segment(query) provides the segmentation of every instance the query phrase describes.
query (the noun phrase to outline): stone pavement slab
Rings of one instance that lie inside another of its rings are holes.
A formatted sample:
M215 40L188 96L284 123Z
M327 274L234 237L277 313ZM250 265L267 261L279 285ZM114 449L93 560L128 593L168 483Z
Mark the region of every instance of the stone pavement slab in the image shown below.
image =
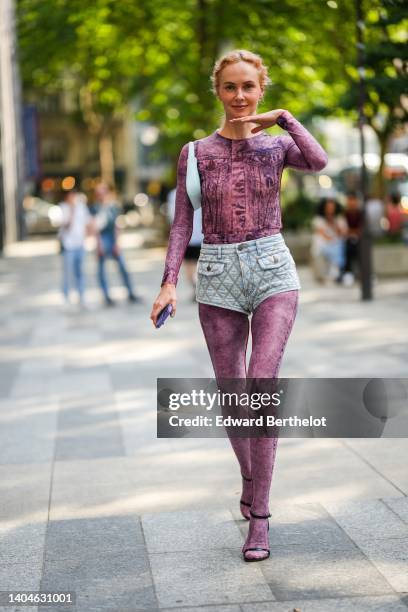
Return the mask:
M0 293L8 298L0 304L0 340L5 348L0 357L0 555L0 588L69 587L79 594L77 610L196 610L200 612L283 612L298 607L303 612L335 610L387 611L407 609L408 445L407 439L280 439L270 498L272 517L270 523L271 558L259 564L245 564L240 551L249 525L239 514L240 470L227 439L156 439L156 376L213 377L212 367L198 319L197 305L190 302L190 290L181 274L177 317L159 330L154 330L149 319L151 304L158 291L165 251L130 248L125 254L146 304L128 306L123 288L112 286L118 305L104 310L94 274L94 258L87 259L89 312L63 311L59 290L60 258L41 240L37 256L33 244L22 245L9 260L0 260ZM407 279L378 282L373 303L361 303L358 288L315 287L307 269L299 269L303 288L298 317L285 354L281 376L377 376L405 377L408 352L408 329L406 325Z
M55 442L59 404L57 399L52 396L45 395L43 401L39 401L34 391L32 396L0 400L0 465L43 463L51 462L54 456Z
M316 544L344 547L349 544L348 539L344 532L320 504L304 504L293 506L273 505L271 510L272 516L270 523L270 539L271 547L276 547L296 545L309 546L312 550Z
M42 569L42 557L34 556L28 562L8 563L5 565L0 565L0 583L2 591L15 591L19 590L30 591L38 591L40 585Z
M180 607L163 608L159 609L163 612L242 612L242 606L236 605L226 605L203 606L195 607L191 607L189 606L180 608ZM268 606L271 604L265 604Z
M30 564L33 559L39 559L42 557L45 544L45 539L47 528L47 524L45 520L42 522L4 527L4 522L0 529L0 566L5 567L14 564Z
M0 380L0 398L8 398L14 385L14 381L18 374L19 370L19 366L14 363L1 363ZM7 351L7 347L3 342L2 344L3 350Z
M60 461L75 459L91 459L101 457L112 457L116 456L123 457L125 453L119 417L115 408L113 397L106 393L90 396L89 391L85 405L82 399L71 398L62 401L58 417L58 436L56 441L55 460Z
M107 485L95 483L91 486L87 488L71 483L70 487L58 488L53 489L50 516L50 520L65 520L79 518L122 516L127 516L137 514L139 509L138 492L136 488L125 487L123 483L111 484Z
M150 554L150 561L157 595L160 607L186 606L217 605L228 603L240 603L262 601L271 601L275 599L266 581L262 571L258 563L244 563L236 549L226 548L211 548L205 552L193 549L189 551Z
M400 498L388 498L382 499L382 502L396 513L404 523L408 525L408 497L402 497Z
M403 594L408 593L408 537L403 538L374 539L360 543L359 547L365 555L381 573L396 592Z
M40 524L47 521L50 494L51 472L51 463L39 463L34 471L32 465L14 465L0 466L0 532L26 526Z
M318 600L297 600L287 601L283 603L260 604L256 603L248 605L244 603L241 607L242 612L292 612L297 609L300 612L402 612L406 612L407 608L401 600L395 596L379 596L375 597L358 597L338 599L334 598Z
M357 545L375 539L391 539L408 537L408 525L392 510L386 504L383 500L363 500L365 501L342 502L325 502L325 507L336 522L348 535ZM401 500L397 499L400 503L400 507L407 507L408 498L402 498ZM391 504L395 500L391 498Z
M371 474L376 474L381 476L382 488L383 492L379 493L380 489L376 487L378 493L372 497L381 497L393 496L392 489L404 496L408 496L408 475L407 462L405 459L408 448L408 438L360 439L351 439L343 440L343 444L354 452L356 456L370 468ZM389 487L389 493L385 492L387 487Z
M382 470L381 463L382 458L394 444L401 449L402 457L408 452L408 440L403 439L377 440L362 440L362 449L366 448L364 443L369 442L368 448L372 448L373 463L367 461L365 452L354 452L360 448L359 440L345 440L340 438L312 439L297 439L281 438L278 444L271 493L271 500L286 502L291 500L295 503L329 501L345 499L391 496L408 493L408 481L406 489L404 475L407 471L401 463L394 461L394 468L390 460L390 471L385 475L387 462ZM404 486L395 486L395 479ZM377 456L374 452L377 447Z
M358 548L350 542L346 542L342 545L316 542L312 544L295 545L275 547L271 550L271 556L263 565L263 572L277 600L332 598L352 596L394 594L393 589L384 577L369 561Z
M127 549L140 549L142 554L144 553L144 541L140 523L136 516L130 517L109 517L56 521L52 521L48 523L45 551L46 559L51 562L54 560L75 558L84 553L97 557L101 555L115 553L120 554Z
M149 553L161 553L188 552L192 551L201 552L205 555L207 550L222 548L238 548L242 546L240 533L229 510L209 511L202 511L189 511L174 513L155 513L143 515L142 523L147 547Z
M100 610L124 610L129 609L149 611L156 608L156 599L147 558L137 549L132 550L128 549L119 554L115 552L95 557L91 555L82 554L72 559L61 559L46 561L41 582L41 590L56 591L70 590L76 593L76 609L82 611L91 610L96 612ZM68 606L56 606L54 610L68 610L73 608Z

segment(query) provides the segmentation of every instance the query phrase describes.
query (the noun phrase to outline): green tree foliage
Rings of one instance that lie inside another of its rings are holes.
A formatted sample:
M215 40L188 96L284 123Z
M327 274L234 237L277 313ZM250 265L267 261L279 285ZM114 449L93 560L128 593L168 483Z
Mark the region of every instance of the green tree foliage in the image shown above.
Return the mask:
M25 88L43 92L68 89L76 91L81 120L102 139L110 134L115 118L121 115L130 102L136 107L135 118L150 122L160 128L160 150L175 158L185 141L211 133L222 120L222 107L211 91L210 76L214 62L222 52L235 48L246 48L261 54L269 68L272 84L259 111L285 107L308 126L314 115L356 117L356 97L357 85L354 0L318 2L314 0L254 0L238 3L230 0L157 0L141 3L130 0L94 0L90 3L77 0L18 0L19 39ZM381 141L385 133L390 134L398 123L407 120L402 100L403 75L406 71L406 52L402 48L405 20L402 0L366 0L364 10L367 17L369 45L367 56L369 91L366 112Z
M136 74L140 73L144 64L144 50L142 37L136 35L146 20L146 9L141 3L127 2L114 2L110 0L96 0L91 3L74 0L18 0L18 26L23 82L26 89L35 91L38 95L69 90L77 96L79 116L91 132L98 137L102 176L109 181L113 179L112 129L116 120L123 115L131 98Z
M407 44L408 18L407 4L402 0L382 0L382 2L370 2L365 13L365 21L366 25L364 29L366 98L364 106L364 112L367 122L376 133L380 145L381 159L376 181L376 190L379 197L384 198L385 192L383 171L384 167L384 156L387 150L390 137L407 122L408 116L408 48ZM358 93L356 84L359 77L356 67L350 64L347 69L350 79L350 86L340 99L340 104L357 119Z

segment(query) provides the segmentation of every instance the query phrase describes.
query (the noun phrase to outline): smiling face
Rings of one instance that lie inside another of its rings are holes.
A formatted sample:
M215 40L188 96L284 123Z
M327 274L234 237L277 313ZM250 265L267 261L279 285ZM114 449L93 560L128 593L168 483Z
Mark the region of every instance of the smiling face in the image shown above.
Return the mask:
M218 96L224 106L225 114L227 119L255 114L258 102L263 93L260 83L258 71L253 65L245 61L240 61L226 66L221 72L219 76L219 84L217 90Z

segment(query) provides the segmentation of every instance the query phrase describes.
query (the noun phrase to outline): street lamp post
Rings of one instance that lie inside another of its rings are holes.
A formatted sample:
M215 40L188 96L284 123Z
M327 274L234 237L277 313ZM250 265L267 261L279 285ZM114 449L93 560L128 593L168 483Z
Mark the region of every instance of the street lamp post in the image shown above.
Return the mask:
M365 26L363 17L362 0L355 0L356 14L357 18L356 27L358 74L359 72L358 99L358 125L360 137L361 171L360 182L360 191L363 204L363 222L362 233L360 241L360 263L361 285L361 297L363 301L373 300L372 289L372 242L367 212L367 172L365 162L365 151L364 128L365 121L364 106L366 93L365 88L365 69L364 65L365 61L364 53L365 47L363 37L363 31Z

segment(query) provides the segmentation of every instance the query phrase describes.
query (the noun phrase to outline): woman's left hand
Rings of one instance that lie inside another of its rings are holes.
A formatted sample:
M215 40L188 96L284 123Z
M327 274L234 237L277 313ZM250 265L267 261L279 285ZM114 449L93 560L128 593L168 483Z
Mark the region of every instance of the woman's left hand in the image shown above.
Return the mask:
M240 122L242 123L249 122L256 123L257 127L253 128L250 133L256 133L261 131L266 128L270 127L276 124L278 117L283 113L285 109L276 109L264 113L235 118L229 120L231 123L236 122L236 123Z

